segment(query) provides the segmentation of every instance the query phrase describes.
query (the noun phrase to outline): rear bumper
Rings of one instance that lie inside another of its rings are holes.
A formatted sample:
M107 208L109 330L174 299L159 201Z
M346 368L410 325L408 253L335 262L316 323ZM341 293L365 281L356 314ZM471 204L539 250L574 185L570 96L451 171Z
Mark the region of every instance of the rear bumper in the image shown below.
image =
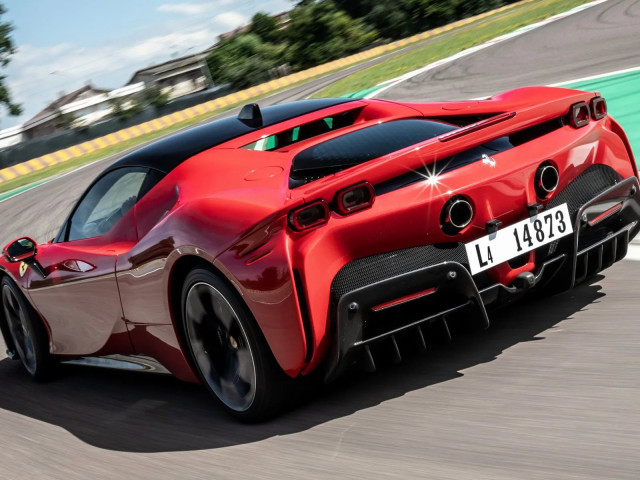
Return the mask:
M488 306L506 303L518 299L529 290L548 287L559 290L568 289L624 258L630 241L640 230L640 186L636 176L622 180L592 173L591 178L586 174L578 177L561 192L547 208L567 202L574 224L574 234L537 250L532 280L525 286L507 285L492 282L489 275L482 273L474 276L470 275L463 244L430 245L405 249L356 260L344 266L335 277L332 284L331 310L333 335L326 366L326 379L331 380L356 363L368 369L376 369L372 350L375 345L385 343L396 358L400 360L402 343L400 339L409 337L415 344L425 346L426 325L436 322L448 332L447 318L462 311L467 311L463 321L489 327Z

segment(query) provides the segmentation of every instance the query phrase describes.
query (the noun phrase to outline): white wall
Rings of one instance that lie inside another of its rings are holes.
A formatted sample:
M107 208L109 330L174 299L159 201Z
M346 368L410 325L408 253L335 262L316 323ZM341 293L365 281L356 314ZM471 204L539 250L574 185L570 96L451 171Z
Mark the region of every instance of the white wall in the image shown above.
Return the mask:
M21 142L23 138L23 128L20 124L20 126L11 127L0 131L0 149L8 147L16 144Z

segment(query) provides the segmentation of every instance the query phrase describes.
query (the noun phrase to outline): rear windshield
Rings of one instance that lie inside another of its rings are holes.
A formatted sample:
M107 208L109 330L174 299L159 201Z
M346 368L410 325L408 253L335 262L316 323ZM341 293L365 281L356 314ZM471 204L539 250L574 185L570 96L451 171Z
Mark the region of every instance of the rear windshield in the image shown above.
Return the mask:
M294 158L293 162L290 185L293 188L330 174L371 160L419 143L458 128L444 123L421 119L404 119L379 124L340 136L309 148L301 152Z
M357 117L359 109L342 113L316 121L301 125L296 127L261 139L257 141L241 147L245 149L259 151L269 151L281 149L299 142L345 127L353 125Z

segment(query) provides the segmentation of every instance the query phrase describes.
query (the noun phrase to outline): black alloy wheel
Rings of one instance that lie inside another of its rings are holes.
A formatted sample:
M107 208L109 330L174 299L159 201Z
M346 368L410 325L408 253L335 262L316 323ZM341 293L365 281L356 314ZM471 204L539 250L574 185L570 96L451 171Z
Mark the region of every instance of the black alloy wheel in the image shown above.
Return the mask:
M217 398L227 412L238 418L249 421L263 420L277 413L283 405L283 393L287 391L286 387L291 381L278 366L257 324L244 304L229 286L209 270L198 268L191 271L184 283L182 297L184 330L193 363L207 389Z
M0 284L0 299L2 303L2 310L7 329L10 334L13 346L23 366L32 377L39 381L49 379L52 372L54 363L49 352L48 334L45 327L38 315L24 297L21 291L9 278L5 277Z

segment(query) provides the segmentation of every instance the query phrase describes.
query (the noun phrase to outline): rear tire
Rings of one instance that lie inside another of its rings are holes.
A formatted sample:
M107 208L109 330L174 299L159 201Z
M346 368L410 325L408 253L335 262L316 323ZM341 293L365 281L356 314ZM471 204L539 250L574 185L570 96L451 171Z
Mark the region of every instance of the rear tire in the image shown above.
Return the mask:
M19 288L6 276L0 283L0 302L7 328L16 352L22 364L31 377L37 381L45 381L51 378L54 369L55 363L49 352L49 338L48 333L42 321L37 313L24 297Z
M197 267L186 276L182 291L182 318L186 341L193 364L205 386L229 414L244 421L260 421L276 415L285 407L290 396L293 380L284 373L277 364L253 316L237 294L222 280L209 270Z

